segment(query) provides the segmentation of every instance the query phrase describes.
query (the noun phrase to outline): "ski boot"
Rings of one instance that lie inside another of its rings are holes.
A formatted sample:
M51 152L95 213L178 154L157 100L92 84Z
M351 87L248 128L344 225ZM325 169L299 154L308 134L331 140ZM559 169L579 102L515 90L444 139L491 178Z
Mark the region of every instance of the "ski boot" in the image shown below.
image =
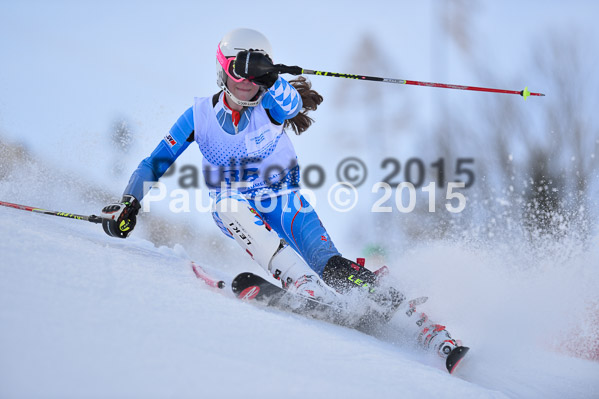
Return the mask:
M356 263L340 256L335 256L330 258L325 267L323 273L322 278L325 283L340 293L352 295L356 294L368 300L371 304L360 324L366 325L375 323L385 323L389 321L397 309L403 302L405 298L404 295L392 287L383 286L380 282L383 275L389 271L386 267L379 269L379 273L373 272L364 267L364 260L360 258Z
M283 287L289 292L309 299L313 299L321 302L332 303L337 301L337 294L321 280L315 272L311 270L299 255L287 244L281 239L280 247L270 260L268 269L276 279L281 281Z
M424 328L419 334L418 339L422 346L426 349L434 351L442 358L445 359L446 368L451 375L456 369L458 365L469 350L469 348L461 345L461 342L457 341L451 337L448 331L441 324L433 324ZM422 314L421 320L426 320L427 318L425 314Z

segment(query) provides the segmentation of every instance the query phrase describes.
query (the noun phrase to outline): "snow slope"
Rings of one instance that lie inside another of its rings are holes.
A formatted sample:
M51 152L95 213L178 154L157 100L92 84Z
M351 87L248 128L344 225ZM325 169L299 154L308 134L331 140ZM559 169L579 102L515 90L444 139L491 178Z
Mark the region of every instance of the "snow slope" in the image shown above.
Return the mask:
M599 396L599 363L559 352L537 332L558 323L559 331L576 317L560 324L558 320L569 307L575 315L578 302L559 305L560 299L536 297L553 289L555 273L547 272L547 281L534 275L537 286L524 289L532 279L480 266L481 251L468 254L456 248L440 246L406 256L412 267L405 269L407 283L430 281L430 313L444 314L444 322L473 349L456 376L450 376L439 361L419 352L401 338L391 336L381 340L338 326L244 303L202 284L191 272L184 247L156 248L147 241L132 237L126 240L110 239L97 225L0 207L0 398L300 398L364 398L508 398L590 398ZM459 295L429 276L424 265L447 264L456 254L461 261L450 273L472 273L471 279L455 287ZM562 278L561 302L587 295L596 285L596 273L584 268L582 276ZM218 275L216 260L196 259ZM590 288L572 287L583 281L590 282ZM597 252L588 255L596 263ZM233 277L220 271L220 277ZM496 303L499 295L506 302Z

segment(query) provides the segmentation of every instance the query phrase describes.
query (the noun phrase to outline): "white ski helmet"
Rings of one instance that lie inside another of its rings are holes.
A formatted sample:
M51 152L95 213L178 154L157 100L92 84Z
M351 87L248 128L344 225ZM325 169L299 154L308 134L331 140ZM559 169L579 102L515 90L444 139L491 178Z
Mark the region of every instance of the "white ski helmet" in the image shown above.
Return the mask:
M272 50L271 45L267 38L261 33L253 29L239 28L229 32L223 37L218 46L216 61L217 84L237 104L243 106L254 106L258 105L266 89L260 88L257 99L252 101L243 101L236 98L229 90L226 85L228 78L236 79L226 70L231 62L231 57L236 57L239 52L245 50L258 50L263 52L269 56L272 61Z

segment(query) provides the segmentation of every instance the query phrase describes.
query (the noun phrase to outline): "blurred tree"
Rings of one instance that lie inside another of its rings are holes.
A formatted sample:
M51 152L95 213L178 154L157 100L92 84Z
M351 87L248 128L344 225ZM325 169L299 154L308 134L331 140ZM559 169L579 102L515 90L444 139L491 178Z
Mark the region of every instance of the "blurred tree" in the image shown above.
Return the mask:
M12 172L16 168L21 164L28 162L32 159L30 155L23 145L12 143L4 139L2 134L0 134L0 180L7 178Z
M414 119L412 110L420 105L405 91L374 83L357 85L352 81L339 81L336 97L338 116L334 139L341 149L373 154L367 165L377 168L385 156L399 157L404 168L406 160L400 150L407 148L411 156L432 156L427 163L428 182L436 180L435 170L428 165L441 157L445 160L445 183L456 180L456 159L474 158L475 184L465 192L468 198L466 210L458 215L445 212L445 191L438 191L436 213L429 212L426 195L419 197L415 211L409 214L400 214L395 206L393 213L369 214L368 219L374 228L364 228L364 218L356 218L355 239L389 248L422 240L466 235L485 236L505 235L512 239L543 237L547 234L562 236L574 232L585 237L597 219L597 198L599 194L599 114L593 109L599 101L599 77L596 73L597 54L584 36L567 29L554 32L541 31L538 40L530 43L529 58L520 56L519 65L531 64L524 69L527 79L534 76L535 86L548 97L523 99L506 95L466 95L462 92L434 90L432 113L424 119ZM431 67L436 80L444 81L443 72L449 69L449 60L462 70L468 71L492 88L496 84L497 65L489 65L484 39L475 24L480 2L463 0L444 1L434 12ZM385 69L394 54L386 54L376 38L365 35L350 55L349 72L385 76L402 74L396 68L390 73ZM502 86L520 85L523 78L502 76ZM399 123L396 118L407 114L407 119ZM394 205L394 198L384 205ZM403 174L394 180L403 181ZM363 131L370 127L376 130Z
M367 213L367 217L354 219L356 225L352 227L353 241L362 243L366 246L387 247L394 245L399 241L401 217L397 212L389 213L371 213L371 206L382 197L382 191L375 194L371 193L372 185L390 171L389 166L383 168L382 163L386 157L400 158L407 142L402 136L408 134L413 120L413 106L404 90L398 90L398 86L366 81L359 82L349 79L340 79L334 94L334 103L339 117L330 137L341 151L340 157L357 156L364 161L371 172L370 176L377 181L370 180L362 187L360 202L371 205L355 212ZM347 68L343 72L376 76L390 77L402 73L395 59L397 52L387 52L382 41L368 33L364 33L348 57ZM372 227L364 229L365 220Z
M595 108L598 98L599 80L596 76L596 52L588 47L588 41L583 40L584 35L580 32L570 30L547 32L533 47L533 59L535 68L542 79L549 83L549 96L543 99L545 103L543 119L539 125L542 135L532 135L525 141L530 154L529 172L534 182L528 194L531 203L536 206L541 216L536 220L536 224L542 231L555 233L576 228L579 232L586 233L590 227L588 222L593 219L591 203L594 199L592 181L596 182L599 169L599 160L596 155L599 148L599 124Z
M353 148L365 145L371 146L376 145L381 149L388 149L402 131L406 132L411 122L411 107L404 93L396 87L375 82L364 81L359 84L350 79L342 79L338 82L334 95L334 103L338 111L344 114L344 118L338 122L338 135L344 136L343 143L347 143L350 136L357 141L348 147ZM347 69L342 72L378 76L389 76L399 73L396 63L392 61L395 54L385 52L380 41L369 33L364 33L348 57ZM390 65L396 66L391 71ZM356 109L365 110L358 113ZM371 139L375 134L376 140Z
M111 173L115 176L120 176L123 174L125 165L125 158L129 152L131 146L133 142L133 138L130 126L126 118L120 117L113 122L111 130L110 139L111 146L114 159L111 169Z
M487 177L479 192L481 198L490 199L484 210L486 220L503 216L503 221L509 223L518 222L529 237L541 237L548 234L560 236L569 233L577 233L586 236L592 220L597 219L593 213L599 164L596 154L598 150L599 122L593 107L597 103L598 81L592 67L593 52L585 48L585 41L579 39L580 34L570 31L544 32L542 37L532 45L532 70L537 81L542 82L547 96L530 105L505 96L494 96L481 103L479 113L485 116L475 143L481 148L490 148L484 154L484 165L480 165L480 173ZM505 224L498 227L506 232Z

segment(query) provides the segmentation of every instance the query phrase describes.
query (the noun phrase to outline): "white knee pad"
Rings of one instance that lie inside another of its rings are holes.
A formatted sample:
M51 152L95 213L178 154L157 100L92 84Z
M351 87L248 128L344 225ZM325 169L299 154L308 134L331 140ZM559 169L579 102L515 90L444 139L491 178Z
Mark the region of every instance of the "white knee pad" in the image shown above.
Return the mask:
M299 255L288 245L265 223L260 215L238 191L229 190L220 193L214 203L214 210L223 225L243 249L265 270L289 283L293 283L301 276L314 273Z

